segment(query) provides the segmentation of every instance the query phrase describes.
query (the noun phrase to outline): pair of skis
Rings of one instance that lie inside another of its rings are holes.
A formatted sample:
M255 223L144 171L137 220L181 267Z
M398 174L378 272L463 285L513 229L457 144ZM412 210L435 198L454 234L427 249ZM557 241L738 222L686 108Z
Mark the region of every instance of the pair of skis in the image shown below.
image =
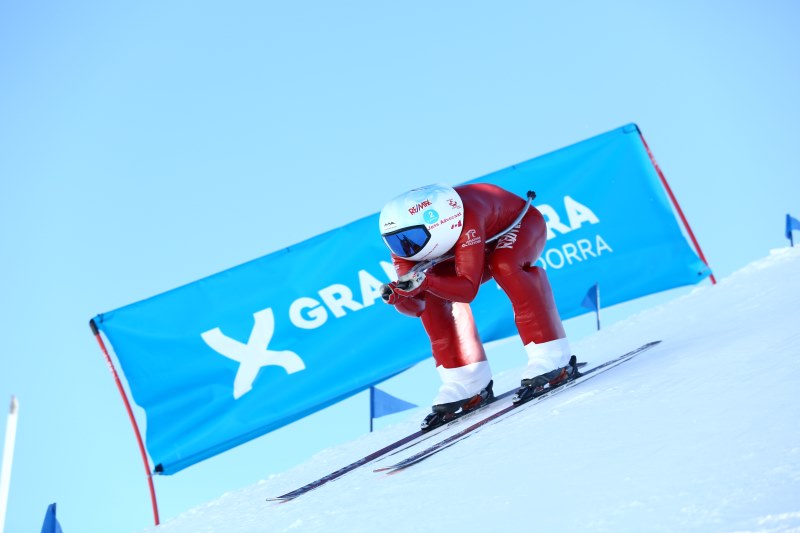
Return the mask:
M372 453L359 459L348 465L336 471L330 473L302 487L277 497L268 498L267 501L286 502L291 500L340 477L358 468L381 458L392 456L435 436L447 429L467 419L471 419L490 405L496 405L497 402L514 394L515 390L511 390L497 396L493 402L479 407L455 418L442 425L426 431L419 430Z
M388 466L377 468L375 472L397 473L426 459L472 435L477 431L505 416L509 416L519 408L530 406L602 373L631 359L661 342L655 341L641 346L623 355L581 372L574 378L557 387L545 390L523 403L511 403L487 416L480 419L454 434L400 461ZM494 402L487 404L465 414L441 426L428 431L417 431L340 469L297 489L277 497L267 499L268 501L287 502L328 483L358 468L381 458L391 456L434 436L448 428L474 418L488 407L494 405L512 395L516 391L508 391L495 398Z

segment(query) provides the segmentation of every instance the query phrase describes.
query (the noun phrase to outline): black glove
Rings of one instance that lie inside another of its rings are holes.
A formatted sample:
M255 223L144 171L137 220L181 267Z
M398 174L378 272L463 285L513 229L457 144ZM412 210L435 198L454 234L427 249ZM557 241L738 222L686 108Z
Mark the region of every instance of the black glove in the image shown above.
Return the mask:
M393 290L391 284L383 284L380 289L382 299L385 303L389 303L391 304L396 303L391 300L396 299L396 297ZM394 298L391 297L395 296Z

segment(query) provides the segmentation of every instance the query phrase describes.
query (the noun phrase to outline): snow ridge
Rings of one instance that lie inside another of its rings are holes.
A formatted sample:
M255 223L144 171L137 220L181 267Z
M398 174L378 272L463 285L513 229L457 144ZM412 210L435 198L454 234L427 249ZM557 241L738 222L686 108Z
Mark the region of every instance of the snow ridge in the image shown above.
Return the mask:
M800 247L779 249L712 286L704 284L687 295L624 320L572 346L581 359L596 364L652 340L662 339L661 345L627 363L502 422L490 425L470 438L395 476L375 474L372 463L287 504L269 504L265 498L287 492L349 463L416 429L421 411L414 411L407 421L313 456L307 463L192 510L146 532L316 532L511 531L520 528L555 531L626 532L658 531L737 532L800 531L800 320ZM509 389L520 378L517 371L496 376L497 390Z

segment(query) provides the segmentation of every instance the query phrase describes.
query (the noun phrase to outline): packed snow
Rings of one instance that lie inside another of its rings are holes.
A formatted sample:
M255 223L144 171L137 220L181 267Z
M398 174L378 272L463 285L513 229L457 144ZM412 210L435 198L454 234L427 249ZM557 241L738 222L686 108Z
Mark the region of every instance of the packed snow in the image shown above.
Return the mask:
M291 491L415 431L426 410L409 411L408 420L316 455L302 465L205 504L147 531L178 533L217 532L383 532L446 531L469 532L534 530L547 531L632 532L654 531L741 532L800 531L800 247L780 249L712 286L706 282L687 295L629 318L573 345L573 351L590 364L608 360L654 339L663 343L624 364L498 422L421 463L394 475L375 473L373 469L407 456L419 448L367 465L288 503L270 503L265 499ZM504 391L517 385L522 368L495 376L495 391ZM491 350L523 350L518 344L502 343Z

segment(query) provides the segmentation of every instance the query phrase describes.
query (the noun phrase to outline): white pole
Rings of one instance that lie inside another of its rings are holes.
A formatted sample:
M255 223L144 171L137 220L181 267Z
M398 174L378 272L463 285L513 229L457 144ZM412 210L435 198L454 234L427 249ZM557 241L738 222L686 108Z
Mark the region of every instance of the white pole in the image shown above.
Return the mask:
M12 395L8 419L6 428L5 443L3 451L2 465L0 468L0 533L3 533L5 521L9 491L11 471L15 441L17 422L18 402L16 398Z

